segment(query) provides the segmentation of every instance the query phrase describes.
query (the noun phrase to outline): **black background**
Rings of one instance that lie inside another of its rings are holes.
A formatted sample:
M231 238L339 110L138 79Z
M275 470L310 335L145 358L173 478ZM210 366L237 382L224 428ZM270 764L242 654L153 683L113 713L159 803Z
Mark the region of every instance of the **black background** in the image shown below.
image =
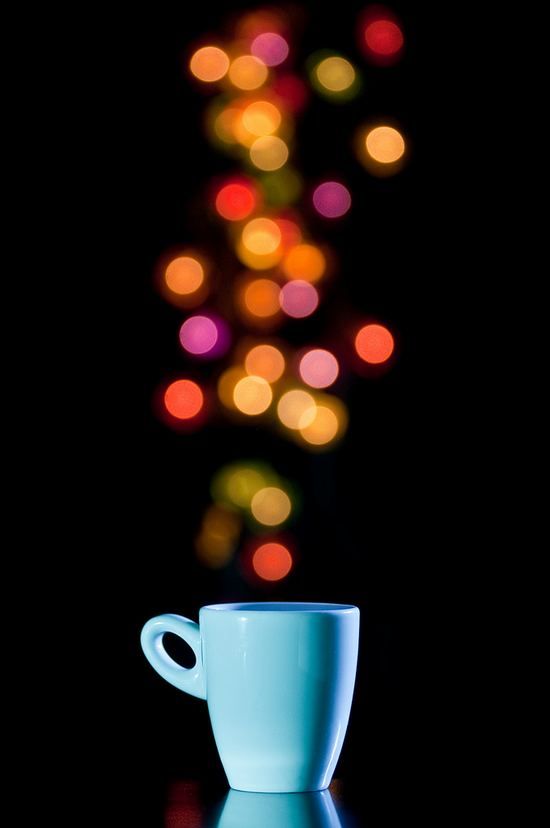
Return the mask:
M224 423L222 418L192 437L175 434L158 421L151 400L164 378L189 369L176 340L182 313L163 302L153 288L153 271L161 253L177 243L206 244L220 232L202 207L209 179L234 167L204 140L200 119L207 101L185 77L189 48L203 33L222 31L232 9L256 8L258 4L184 4L177 11L155 6L130 17L117 64L110 165L115 177L115 233L121 255L112 287L123 302L112 318L120 346L109 370L113 390L102 412L110 422L110 460L98 498L101 526L98 533L104 546L105 593L112 593L116 610L115 660L125 660L120 686L106 676L103 689L113 694L110 744L120 764L121 792L134 824L161 825L167 785L173 779L198 778L218 796L226 788L204 704L175 690L154 673L141 654L138 635L145 620L159 612L175 612L196 619L202 604L235 600L312 600L356 603L362 611L361 648L355 699L348 733L336 774L362 824L394 824L409 816L412 800L432 798L439 765L437 745L450 726L439 705L439 620L436 607L449 589L447 569L444 576L438 552L448 536L432 531L442 517L436 456L447 450L439 435L441 357L435 316L447 313L433 241L438 232L440 202L433 195L440 172L429 151L438 99L436 87L427 90L424 64L435 21L426 22L411 4L392 4L404 23L407 47L403 60L391 70L369 67L358 51L353 34L361 4L301 4L307 15L299 47L302 61L317 48L335 48L362 67L365 83L359 99L339 107L314 96L298 126L298 167L309 181L333 173L350 183L354 200L351 215L333 229L305 210L313 238L324 236L340 258L340 270L329 306L301 328L296 342L311 342L322 328L336 338L355 313L384 320L398 336L398 357L391 371L375 380L352 378L343 390L351 412L350 430L336 452L308 455L265 428ZM293 575L271 589L255 589L243 579L236 564L219 574L205 569L193 557L192 540L209 497L209 479L222 464L245 457L263 457L302 489L305 506L295 530L301 556ZM351 136L370 116L387 115L402 125L410 147L409 163L400 175L385 180L370 177L352 155Z

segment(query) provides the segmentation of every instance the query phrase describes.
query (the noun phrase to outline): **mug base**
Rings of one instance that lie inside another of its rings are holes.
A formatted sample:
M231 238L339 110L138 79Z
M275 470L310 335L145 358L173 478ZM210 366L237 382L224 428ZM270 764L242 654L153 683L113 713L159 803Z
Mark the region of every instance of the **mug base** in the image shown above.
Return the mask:
M274 794L291 794L312 793L326 790L329 786L320 787L302 788L274 787L262 786L262 788L254 786L248 786L242 785L238 786L229 784L231 789L237 791L251 793Z

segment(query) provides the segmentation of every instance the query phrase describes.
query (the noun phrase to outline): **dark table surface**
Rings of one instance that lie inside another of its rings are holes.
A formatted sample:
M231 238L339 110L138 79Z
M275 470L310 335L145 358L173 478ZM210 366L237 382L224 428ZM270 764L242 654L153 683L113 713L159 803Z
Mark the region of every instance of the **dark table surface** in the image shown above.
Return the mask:
M397 790L390 799L370 791L366 783L362 792L346 784L345 779L335 778L327 791L299 794L265 794L234 791L205 779L180 778L169 781L163 786L144 792L149 805L150 825L161 825L165 828L359 828L367 825L398 825L406 816Z

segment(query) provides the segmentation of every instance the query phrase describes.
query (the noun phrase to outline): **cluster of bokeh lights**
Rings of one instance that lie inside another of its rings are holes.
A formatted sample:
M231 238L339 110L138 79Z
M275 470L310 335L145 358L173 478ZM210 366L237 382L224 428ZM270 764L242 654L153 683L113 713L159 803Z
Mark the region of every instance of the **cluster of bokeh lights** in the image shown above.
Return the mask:
M338 323L325 335L307 333L301 346L296 344L301 326L319 318L319 307L329 303L339 262L324 233L353 216L355 197L351 184L333 172L309 183L296 166L297 121L313 96L326 111L359 97L366 85L360 55L373 67L391 67L403 57L405 42L402 24L390 8L369 5L357 22L358 57L323 48L308 56L302 72L293 38L293 13L273 9L248 12L232 23L231 35L194 45L187 66L191 79L208 98L205 121L206 136L214 148L228 157L235 168L209 184L207 218L217 223L215 242L200 249L186 246L171 251L158 266L158 286L165 299L183 312L179 329L180 354L189 362L189 372L164 384L160 396L164 422L189 432L221 414L236 424L258 424L269 427L309 452L330 451L346 433L350 413L341 396L353 371L364 377L377 377L395 358L395 335L381 319L351 317L343 327ZM234 557L245 532L278 531L296 516L292 488L263 463L240 463L222 468L212 483L213 502L204 513L195 548L200 561L211 568L225 567ZM367 172L381 178L399 173L408 157L408 147L400 125L389 118L362 122L351 139L349 149ZM247 552L248 572L268 583L287 577L294 567L292 541L286 536L263 537ZM195 373L203 361L211 361L213 369L202 379ZM226 239L228 252L220 252L220 235Z
M195 552L200 562L212 569L221 569L229 565L234 558L246 533L250 536L240 557L241 568L245 576L253 581L276 582L287 576L293 567L292 542L283 542L281 532L294 518L299 507L299 500L295 487L279 476L271 466L259 461L241 461L222 467L215 475L211 484L212 502L205 511L195 542Z

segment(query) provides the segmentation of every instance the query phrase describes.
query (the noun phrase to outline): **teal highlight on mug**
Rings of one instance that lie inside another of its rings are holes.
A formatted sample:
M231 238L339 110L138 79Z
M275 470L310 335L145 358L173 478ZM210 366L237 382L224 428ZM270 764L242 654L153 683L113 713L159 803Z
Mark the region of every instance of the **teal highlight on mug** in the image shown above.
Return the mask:
M325 790L329 785L342 748L350 713L357 665L360 613L357 607L343 604L266 602L219 604L200 608L199 624L175 614L161 615L147 621L140 636L145 656L158 673L173 685L207 702L217 748L231 788L241 791L272 793L289 793ZM181 636L195 652L196 664L190 669L183 668L169 657L163 646L163 635L168 632Z

